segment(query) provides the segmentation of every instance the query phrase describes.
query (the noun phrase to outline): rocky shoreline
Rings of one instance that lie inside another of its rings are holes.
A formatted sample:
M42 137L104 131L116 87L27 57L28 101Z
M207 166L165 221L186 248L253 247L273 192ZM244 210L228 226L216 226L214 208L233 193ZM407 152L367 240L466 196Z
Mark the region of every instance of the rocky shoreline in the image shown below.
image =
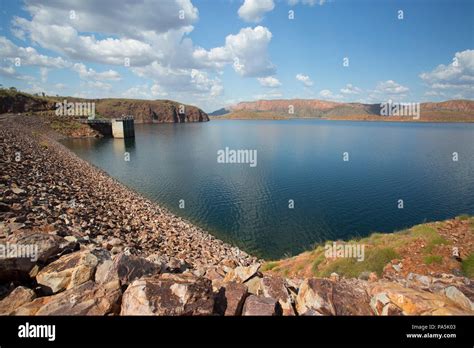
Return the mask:
M137 194L98 169L79 158L58 142L60 135L50 130L41 119L31 116L1 115L0 120L0 161L2 168L0 179L0 246L36 246L35 257L6 255L0 258L0 315L334 315L474 315L474 284L470 279L450 274L429 275L411 274L380 279L373 272L366 279L344 278L334 273L330 278L289 278L261 271L259 260L223 242Z
M1 194L3 229L12 232L17 228L28 229L39 228L59 236L74 236L83 243L106 247L111 245L114 253L126 250L132 254L148 256L154 253L159 253L169 258L176 258L192 266L225 264L234 265L247 265L257 260L244 252L215 238L208 233L150 201L124 186L101 170L81 159L57 141L62 136L48 129L40 119L33 116L4 116L1 122L0 136L3 167L0 184L4 187Z

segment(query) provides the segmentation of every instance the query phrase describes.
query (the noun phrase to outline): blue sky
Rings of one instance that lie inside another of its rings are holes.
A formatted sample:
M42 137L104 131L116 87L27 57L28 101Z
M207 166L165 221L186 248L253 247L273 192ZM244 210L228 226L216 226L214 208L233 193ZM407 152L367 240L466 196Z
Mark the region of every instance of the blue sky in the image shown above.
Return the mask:
M168 0L118 1L30 0L22 2L0 0L0 84L31 92L88 97L120 97L176 100L197 105L209 111L241 101L258 99L311 98L351 102L381 102L389 99L410 102L435 101L459 98L474 99L474 2L466 0L280 0ZM289 11L294 11L294 18L289 20ZM343 66L343 58L348 58L348 66Z

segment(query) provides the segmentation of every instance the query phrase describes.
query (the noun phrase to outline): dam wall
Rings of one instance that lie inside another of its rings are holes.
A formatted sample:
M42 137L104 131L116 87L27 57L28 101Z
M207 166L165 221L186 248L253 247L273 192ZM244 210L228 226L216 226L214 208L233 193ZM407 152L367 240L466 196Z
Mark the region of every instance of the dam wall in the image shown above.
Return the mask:
M87 124L93 129L97 131L101 134L106 137L123 138L130 138L135 136L134 129L134 121L133 117L125 117L120 119L100 120L91 119L83 120L82 119L81 123Z

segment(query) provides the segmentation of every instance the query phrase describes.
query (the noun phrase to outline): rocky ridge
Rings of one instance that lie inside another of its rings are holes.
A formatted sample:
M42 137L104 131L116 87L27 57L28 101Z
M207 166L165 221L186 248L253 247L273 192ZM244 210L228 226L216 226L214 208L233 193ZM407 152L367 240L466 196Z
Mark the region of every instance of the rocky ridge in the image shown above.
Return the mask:
M36 96L26 93L15 91L0 89L0 114L9 113L41 113L54 119L57 102L62 103L66 100L68 102L95 103L96 116L106 118L119 118L125 115L133 115L136 123L173 123L196 122L204 122L209 121L208 115L203 111L197 107L183 104L169 100L148 100L111 98L107 99L87 99L67 97L54 97L50 96L44 97Z
M360 120L395 121L414 121L412 117L395 116L387 117L381 117L381 104L348 103L329 101L314 99L276 99L272 100L261 100L241 102L215 111L209 114L216 119L277 119L300 118L314 118ZM474 101L470 100L449 100L444 102L426 102L420 104L420 119L415 121L426 122L450 121L471 122L474 120Z

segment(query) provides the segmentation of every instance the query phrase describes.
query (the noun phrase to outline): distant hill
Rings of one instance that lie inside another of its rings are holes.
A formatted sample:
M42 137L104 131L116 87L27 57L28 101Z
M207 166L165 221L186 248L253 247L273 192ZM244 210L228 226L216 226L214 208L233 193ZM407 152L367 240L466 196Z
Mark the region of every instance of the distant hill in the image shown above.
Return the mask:
M311 99L280 99L278 100L261 100L250 102L243 102L217 110L210 114L212 116L217 115L221 118L230 119L279 119L302 118L316 118L348 120L378 120L401 121L413 121L413 117L395 116L381 116L381 104L343 103ZM420 117L419 121L474 122L474 101L468 100L451 100L443 102L420 103Z
M216 110L211 113L207 114L210 116L220 116L228 114L230 111L230 110L226 108L223 108Z
M56 102L62 103L65 99L69 102L95 102L95 107L96 115L103 118L118 118L124 115L133 115L136 123L172 123L195 122L202 122L209 121L208 115L203 111L196 107L169 100L151 100L129 99L87 99L68 97L37 96L26 93L8 89L0 89L0 113L46 112L53 113L56 109Z

